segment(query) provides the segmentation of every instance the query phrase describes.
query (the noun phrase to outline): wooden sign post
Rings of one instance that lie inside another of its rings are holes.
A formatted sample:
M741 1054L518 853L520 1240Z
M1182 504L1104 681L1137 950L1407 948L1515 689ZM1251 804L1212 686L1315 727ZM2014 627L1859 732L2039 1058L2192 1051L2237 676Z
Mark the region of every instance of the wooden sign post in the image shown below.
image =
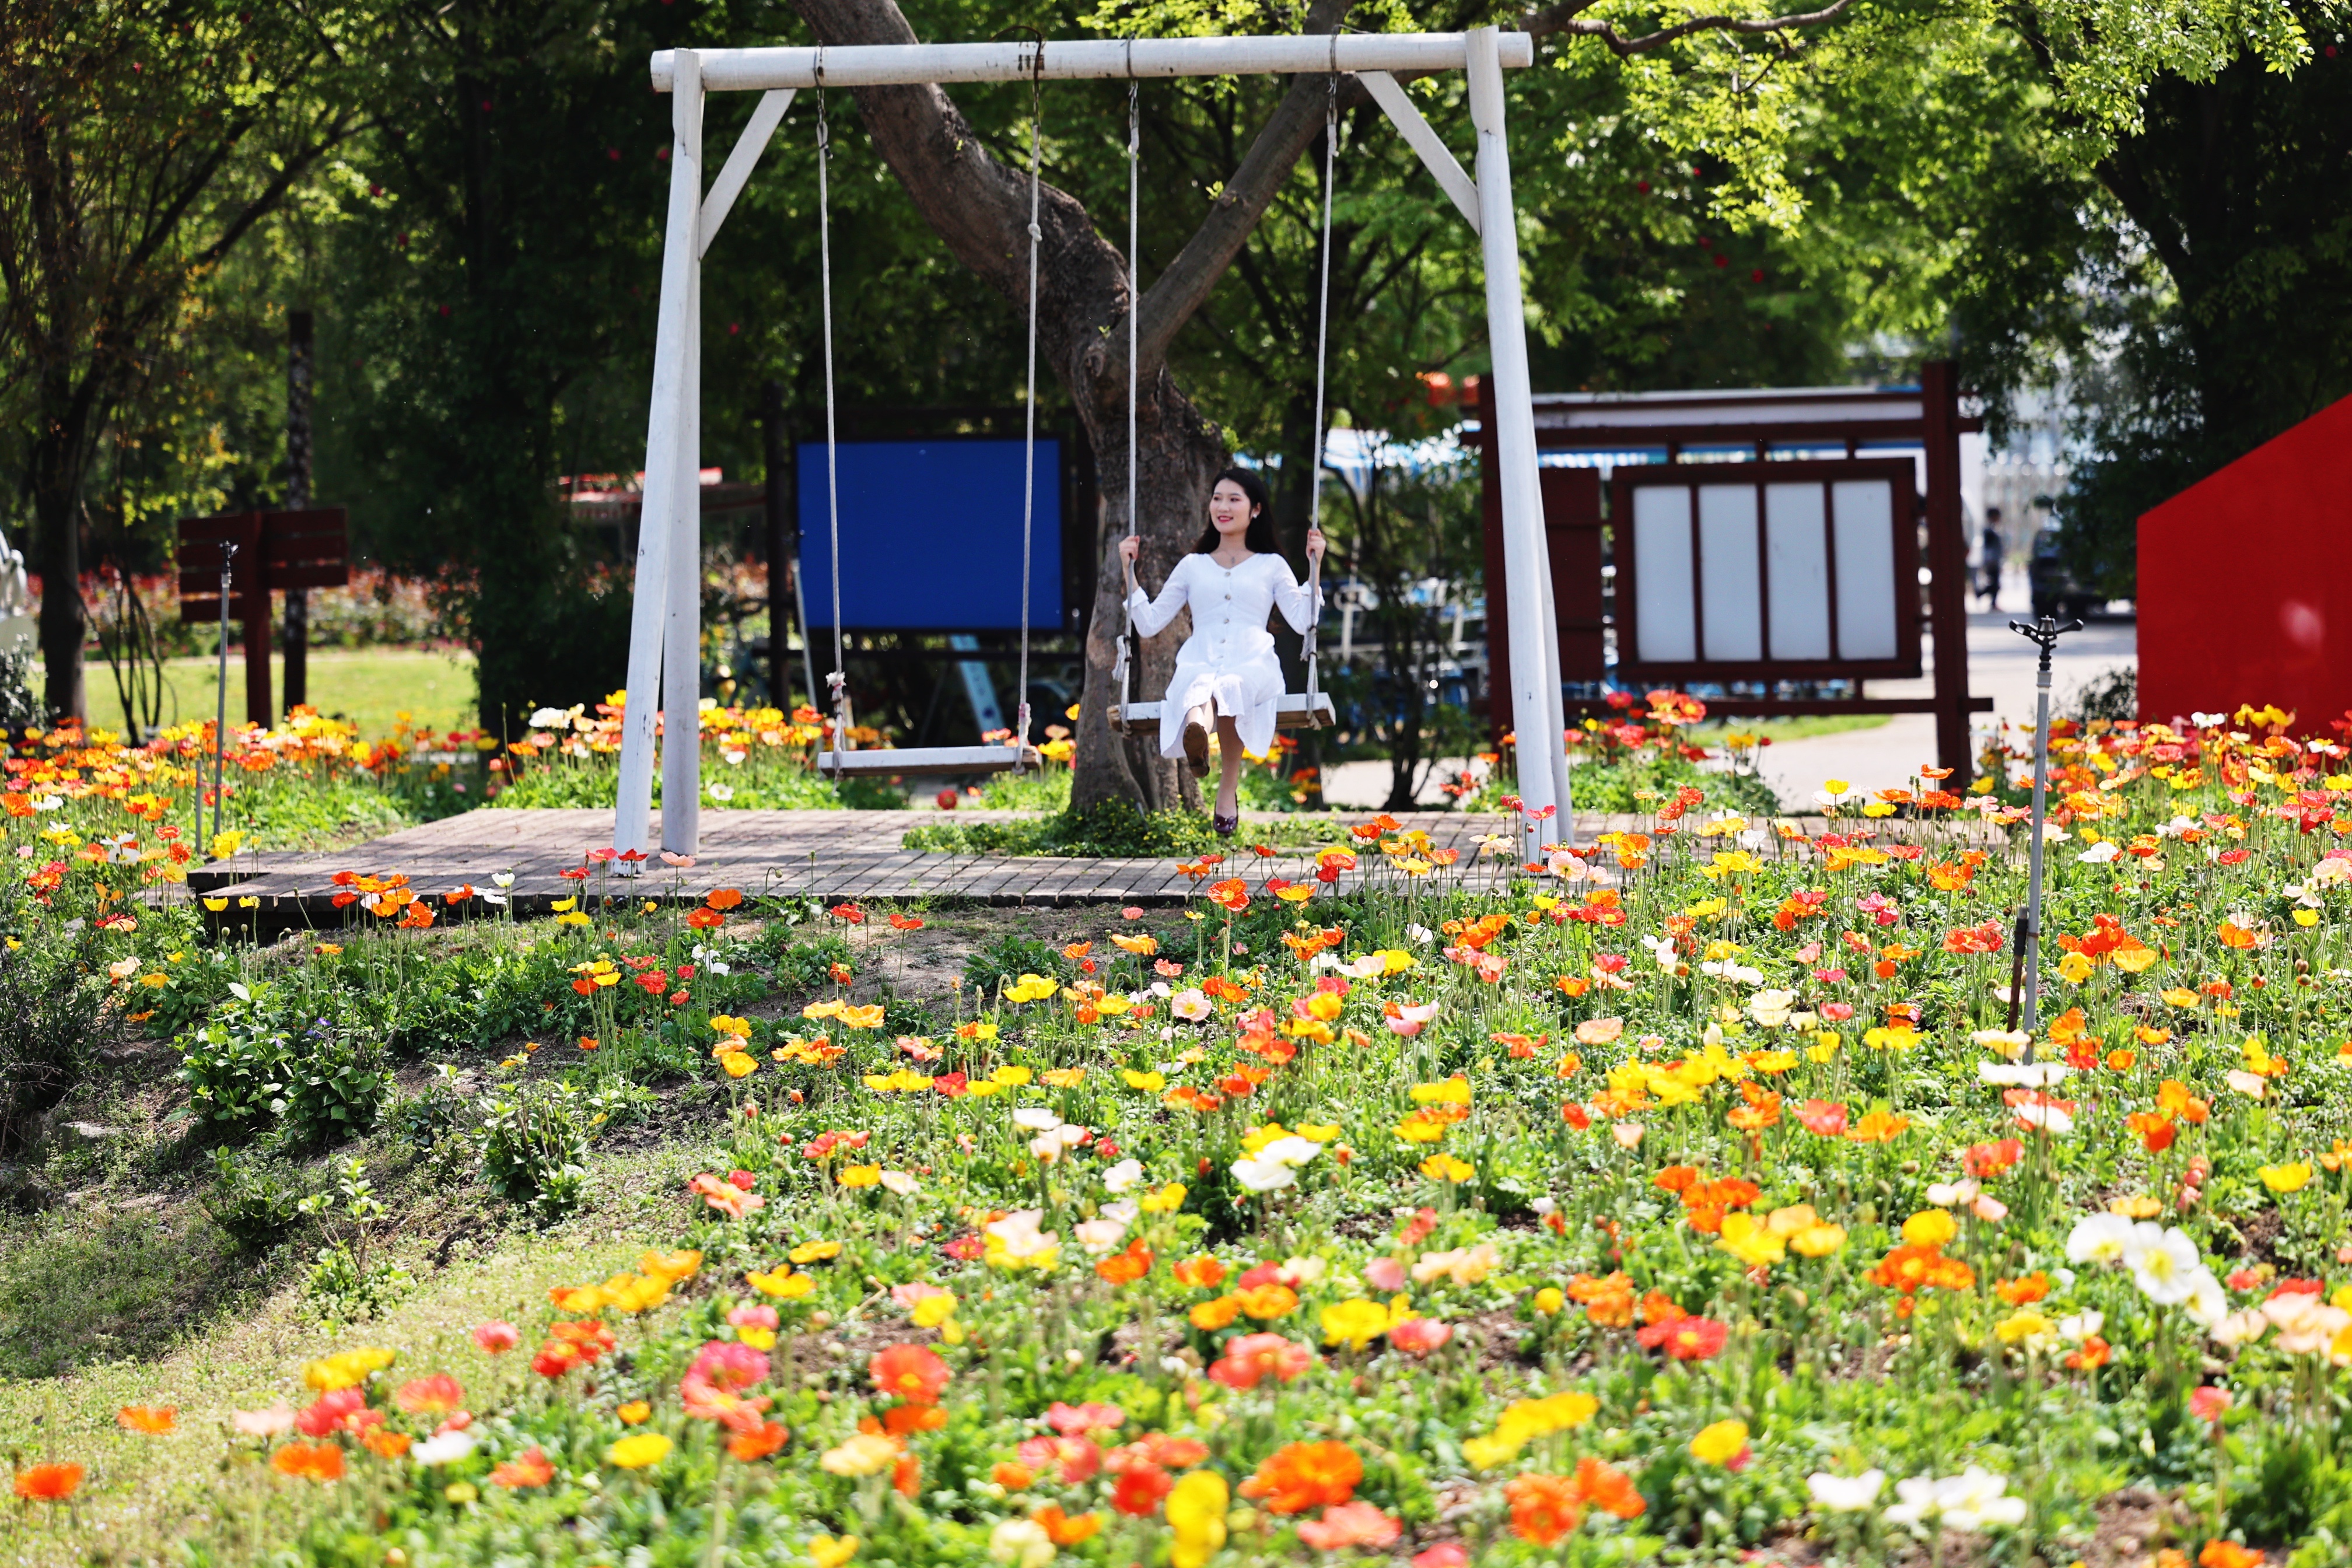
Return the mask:
M264 727L275 721L269 664L271 592L347 585L349 579L348 513L341 508L247 513L182 520L178 527L181 620L192 624L217 623L223 618L219 590L219 556L224 546L236 546L231 567L229 617L242 622L247 678L247 719Z

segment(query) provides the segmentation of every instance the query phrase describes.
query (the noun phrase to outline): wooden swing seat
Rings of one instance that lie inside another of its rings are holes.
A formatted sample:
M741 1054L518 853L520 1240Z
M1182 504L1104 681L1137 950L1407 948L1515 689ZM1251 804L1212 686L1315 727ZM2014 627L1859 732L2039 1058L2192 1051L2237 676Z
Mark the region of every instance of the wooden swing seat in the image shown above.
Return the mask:
M1333 725L1336 721L1332 700L1327 693L1318 691L1311 694L1286 693L1277 700L1276 730L1318 729ZM1157 731L1164 703L1156 701L1130 702L1112 707L1108 720L1112 730L1123 733L1147 730Z
M1042 759L1034 746L1014 746L1008 743L961 747L919 748L886 748L818 752L817 770L830 777L956 776L1031 771L1042 765Z

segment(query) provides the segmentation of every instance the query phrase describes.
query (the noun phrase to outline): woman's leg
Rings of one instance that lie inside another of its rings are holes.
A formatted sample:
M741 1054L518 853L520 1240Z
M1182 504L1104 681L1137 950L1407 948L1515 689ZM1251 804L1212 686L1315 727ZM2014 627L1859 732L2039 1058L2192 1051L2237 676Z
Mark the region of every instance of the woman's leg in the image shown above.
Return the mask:
M1233 715L1220 714L1217 720L1221 768L1221 781L1215 805L1216 815L1234 818L1238 816L1238 781L1244 759L1244 750Z

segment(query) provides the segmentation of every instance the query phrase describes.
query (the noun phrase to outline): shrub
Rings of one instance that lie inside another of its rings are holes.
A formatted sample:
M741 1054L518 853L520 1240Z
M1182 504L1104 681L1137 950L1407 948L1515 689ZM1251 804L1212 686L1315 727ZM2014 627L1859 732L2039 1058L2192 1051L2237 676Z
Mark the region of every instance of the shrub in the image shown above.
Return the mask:
M274 1117L291 1053L291 1037L256 1004L270 988L231 984L231 996L206 1025L182 1038L183 1064L177 1076L189 1087L192 1110L199 1123L216 1131L254 1131Z
M772 954L775 980L780 988L788 992L814 990L829 984L831 965L849 963L853 952L844 937L828 933L803 942L780 942ZM772 928L782 937L789 932L780 925Z
M1011 984L1025 972L1049 975L1058 970L1062 962L1057 951L1038 939L1011 934L997 938L968 956L963 972L965 983L975 997L993 990L1001 984Z
M530 1210L544 1224L576 1209L585 1197L587 1145L598 1114L584 1096L569 1084L511 1085L489 1098L480 1134L482 1175L486 1184L504 1201Z
M280 1117L280 1139L291 1149L329 1147L371 1129L392 1079L382 1062L382 1050L371 1040L320 1017L300 1035L294 1037L284 1069L282 1092L274 1107Z
M244 1156L225 1147L213 1150L215 1179L200 1201L216 1226L245 1252L259 1254L282 1242L302 1217L301 1205L308 1194L296 1171L280 1162Z
M44 962L30 944L21 949L0 948L0 1016L8 1021L0 1030L0 1155L14 1152L33 1141L39 1120L79 1083L86 1070L89 1044L96 1015L96 990L74 973L69 963Z
M283 994L270 984L236 983L215 1020L183 1039L181 1078L189 1087L193 1110L199 1122L219 1131L256 1132L273 1126L285 1147L301 1151L336 1143L370 1128L390 1081L376 1044L320 1016L297 1031Z

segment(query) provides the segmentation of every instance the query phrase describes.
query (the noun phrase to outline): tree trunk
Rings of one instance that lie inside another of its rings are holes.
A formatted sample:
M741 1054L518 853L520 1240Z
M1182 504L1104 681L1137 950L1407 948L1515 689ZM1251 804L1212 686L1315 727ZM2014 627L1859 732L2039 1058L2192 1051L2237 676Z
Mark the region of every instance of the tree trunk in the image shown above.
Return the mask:
M35 515L42 586L38 635L45 668L44 705L50 722L87 717L82 654L88 618L78 587L80 565L79 497L89 461L88 416L58 376L44 376L42 417L32 454L28 488Z
M1223 434L1187 397L1164 367L1168 344L1233 260L1291 168L1322 129L1325 84L1318 78L1296 79L1197 233L1138 303L1127 258L1100 237L1081 202L1048 184L1041 192L1036 321L1040 357L1061 380L1098 459L1103 506L1097 523L1097 581L1073 784L1073 807L1082 810L1116 799L1158 809L1198 802L1197 784L1158 755L1156 734L1118 741L1108 721L1125 581L1115 546L1127 531L1127 312L1137 310L1139 581L1147 587L1163 582L1199 531L1214 474L1228 456ZM949 97L934 84L856 89L861 121L924 217L964 265L1027 316L1029 176L993 159ZM793 0L822 45L913 44L917 37L893 0ZM1190 617L1146 643L1134 681L1138 700L1161 697ZM1335 31L1349 0L1314 0L1305 31Z
M289 311L287 450L288 458L287 510L306 510L312 505L312 396L314 374L314 317L308 309ZM309 642L308 589L289 588L285 593L282 640L285 710L308 704L307 659Z

